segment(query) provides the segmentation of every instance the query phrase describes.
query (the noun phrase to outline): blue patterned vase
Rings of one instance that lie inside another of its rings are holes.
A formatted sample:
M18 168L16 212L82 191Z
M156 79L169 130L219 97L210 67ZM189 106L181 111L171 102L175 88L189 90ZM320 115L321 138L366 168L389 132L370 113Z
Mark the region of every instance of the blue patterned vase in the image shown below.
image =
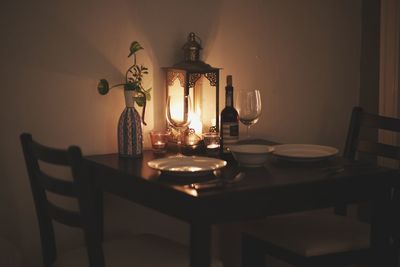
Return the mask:
M122 157L136 158L142 156L143 144L143 138L142 131L141 118L138 112L134 107L134 99L133 99L135 92L128 90L124 90L125 100L126 106L124 110L120 116L118 124L118 147L119 155Z

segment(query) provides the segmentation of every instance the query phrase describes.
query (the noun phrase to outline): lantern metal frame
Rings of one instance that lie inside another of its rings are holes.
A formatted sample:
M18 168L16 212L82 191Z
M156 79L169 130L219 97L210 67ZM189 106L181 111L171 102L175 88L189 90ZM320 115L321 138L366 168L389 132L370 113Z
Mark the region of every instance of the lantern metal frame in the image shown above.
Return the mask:
M182 48L184 53L184 61L176 64L171 67L167 67L163 68L166 73L166 100L170 94L169 90L175 83L178 78L180 87L183 88L183 97L190 95L190 89L193 89L193 99L191 99L195 110L198 102L202 107L203 103L196 99L196 95L203 94L204 92L196 90L196 83L203 75L209 82L211 87L215 88L215 124L211 123L209 131L219 131L219 91L220 73L219 75L220 68L211 67L210 65L200 60L200 49L202 51L201 40L195 33L191 32L188 36L187 41ZM184 107L185 116L189 115L186 103ZM204 128L203 112L199 117ZM188 127L187 135L189 136L192 131ZM213 117L214 117L213 113L208 113ZM169 128L172 133L172 128Z

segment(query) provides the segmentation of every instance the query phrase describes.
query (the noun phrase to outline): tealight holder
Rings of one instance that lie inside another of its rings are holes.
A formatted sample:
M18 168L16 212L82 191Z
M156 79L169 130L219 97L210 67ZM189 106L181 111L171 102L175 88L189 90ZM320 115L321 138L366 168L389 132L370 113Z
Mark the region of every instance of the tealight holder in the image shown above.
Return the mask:
M183 145L183 154L188 155L195 155L201 153L202 147L201 137L196 134L194 129L190 128L189 128L184 132Z
M153 152L156 153L160 154L165 153L167 152L167 148L169 133L161 131L151 131L150 134L151 141Z
M205 146L206 152L206 153L211 155L215 155L219 154L220 146L220 137L218 133L216 132L211 132L207 133L204 133L203 136L203 141Z

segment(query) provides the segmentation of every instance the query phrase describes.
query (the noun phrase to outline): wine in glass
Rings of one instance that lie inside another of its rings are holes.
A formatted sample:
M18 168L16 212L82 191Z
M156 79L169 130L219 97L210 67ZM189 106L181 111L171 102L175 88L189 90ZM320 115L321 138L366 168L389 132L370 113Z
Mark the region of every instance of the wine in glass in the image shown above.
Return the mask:
M168 122L171 126L177 130L178 134L177 140L178 152L177 156L183 156L181 152L182 135L182 131L189 125L191 120L190 116L191 112L191 100L189 94L184 96L172 96L168 96L166 108L166 117Z
M259 118L261 114L261 110L262 104L261 106L260 90L239 90L237 97L236 105L237 105L236 109L239 115L239 119L247 128L247 138L249 138L249 130L251 126L258 122Z

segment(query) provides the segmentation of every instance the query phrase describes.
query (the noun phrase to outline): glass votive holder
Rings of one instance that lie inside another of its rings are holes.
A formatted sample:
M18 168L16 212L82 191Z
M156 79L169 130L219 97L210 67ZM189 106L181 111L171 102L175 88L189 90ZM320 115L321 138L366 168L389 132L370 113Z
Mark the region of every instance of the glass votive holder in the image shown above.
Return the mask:
M167 148L168 140L169 133L161 131L151 131L150 134L151 141L152 147L154 153L165 153L167 152Z
M220 138L218 133L216 132L210 132L208 133L204 133L203 136L204 145L206 150L206 153L211 155L215 155L219 154L220 146Z

